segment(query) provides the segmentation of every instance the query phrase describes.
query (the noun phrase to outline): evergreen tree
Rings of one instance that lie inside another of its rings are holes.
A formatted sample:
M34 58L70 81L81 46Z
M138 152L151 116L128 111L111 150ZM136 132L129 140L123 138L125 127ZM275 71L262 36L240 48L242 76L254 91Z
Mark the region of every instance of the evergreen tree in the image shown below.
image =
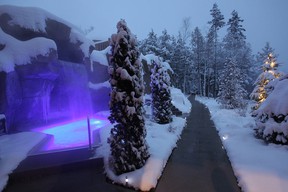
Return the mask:
M152 64L154 66L151 70L151 84L150 82L152 97L152 110L153 118L157 123L164 124L170 123L172 120L171 102L170 83L170 79L169 75L166 70L163 66L162 62L159 57L159 60L155 61L153 59Z
M142 167L145 163L149 156L148 149L145 139L146 134L144 117L143 116L143 95L144 89L142 75L141 76L142 69L142 65L139 58L139 52L138 50L135 36L131 33L124 20L120 20L117 25L117 34L113 34L111 38L112 54L109 69L111 89L112 89L110 96L110 110L111 114L109 117L110 122L115 126L111 130L110 136L108 139L108 143L110 144L111 152L110 162L113 167L115 174L119 175L126 172L129 172Z
M164 61L170 62L171 58L171 54L173 49L171 42L171 37L168 33L166 29L162 31L162 35L160 36L159 37L159 56L162 57Z
M229 20L227 24L228 24L227 33L224 38L224 46L225 50L226 58L231 58L231 57L235 58L236 61L239 66L242 77L245 83L245 89L247 90L249 86L249 85L253 84L252 79L254 71L250 69L253 69L253 61L252 52L249 44L246 43L246 37L244 34L245 30L242 25L243 20L239 17L238 13L234 10L232 13L232 16Z
M217 95L218 76L218 67L217 69L218 61L218 30L225 26L224 17L221 12L216 3L214 3L212 8L210 11L211 17L212 15L212 20L207 23L211 25L211 26L209 30L210 36L211 37L213 38L213 44L214 50L213 55L214 59L213 64L214 77L213 90L213 96L216 97Z
M224 108L231 109L240 108L244 108L246 104L245 99L247 93L243 87L243 82L239 67L238 66L235 59L230 58L226 61L224 66L224 70L220 78L219 93L217 100L221 103Z
M179 88L186 94L189 90L191 86L190 84L191 62L191 56L188 48L185 44L184 40L182 38L181 34L179 33L177 40L175 43L174 52L173 50L171 61L171 67L173 70L175 74L174 78L174 82L176 87Z
M277 70L278 65L277 61L275 57L272 53L268 53L268 54L262 66L262 68L263 72L260 74L255 83L256 86L250 95L250 98L258 103L253 107L254 110L259 108L262 102L265 101L269 94L272 90L273 89L273 85L268 85L268 83L281 76L281 75Z
M264 60L265 61L267 57L270 53L276 58L274 59L277 59L277 55L275 53L275 49L271 47L269 42L266 42L265 46L266 47L262 48L262 51L257 53L256 60L258 62L262 64Z
M194 64L195 74L195 81L197 93L203 96L204 95L203 90L204 79L205 65L205 43L204 38L201 32L198 27L196 27L192 34L191 42L192 52L192 60Z
M224 38L224 45L229 56L237 56L237 52L244 46L245 46L246 42L245 41L246 37L243 32L246 31L241 24L244 20L240 19L240 18L237 11L234 10L232 13L232 17L229 20L227 24L228 24L228 27L226 36Z
M159 42L157 36L157 35L152 29L150 33L149 31L148 37L142 41L140 43L139 49L141 53L145 55L150 54L160 55L159 54Z

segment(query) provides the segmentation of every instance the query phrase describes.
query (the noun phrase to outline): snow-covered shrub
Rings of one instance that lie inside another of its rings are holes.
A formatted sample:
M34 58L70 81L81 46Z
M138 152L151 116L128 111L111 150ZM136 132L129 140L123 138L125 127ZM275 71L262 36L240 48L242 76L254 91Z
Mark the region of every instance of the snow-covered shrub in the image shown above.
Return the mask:
M136 37L131 33L124 20L120 20L117 25L117 34L113 34L111 38L112 54L109 69L111 89L112 89L110 96L110 110L111 114L109 118L110 122L115 126L111 130L111 134L108 140L111 150L111 154L110 158L113 171L118 175L124 173L133 171L142 167L145 163L149 156L148 147L145 138L146 134L145 123L143 113L143 99L144 89L142 75L142 65L139 58L140 53L137 48Z
M256 135L261 138L269 142L284 144L288 144L288 100L286 99L288 94L288 75L284 76L284 77L274 80L274 89L267 98L254 113L255 113L256 123L257 128L256 129Z
M156 61L152 60L153 67L151 70L151 80L150 87L151 85L152 103L152 115L155 122L162 124L170 123L172 120L172 116L171 118L172 113L171 108L172 104L171 103L170 80L169 73L168 75L167 71L162 64L162 62L159 57Z

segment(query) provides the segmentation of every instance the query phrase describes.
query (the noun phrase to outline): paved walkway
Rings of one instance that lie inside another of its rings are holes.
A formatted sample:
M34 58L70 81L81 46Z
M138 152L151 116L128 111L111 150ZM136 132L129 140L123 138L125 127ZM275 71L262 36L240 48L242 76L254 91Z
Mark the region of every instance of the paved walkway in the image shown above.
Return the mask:
M197 101L192 96L189 98L192 103L192 110L187 120L187 126L183 131L181 140L179 140L177 148L173 152L157 185L156 192L193 192L191 191L200 192L236 192L241 191L239 188L230 163L226 154L225 150L222 149L222 144L213 123L210 119L210 114L208 109Z
M222 149L222 145L213 123L210 119L209 111L201 104L190 97L193 106L191 113L187 119L187 127L183 130L182 137L178 142L178 146L173 152L158 183L157 188L151 191L163 192L240 192L229 161L226 154L225 150ZM106 180L103 167L103 161L100 159L88 159L89 155L87 149L82 150L70 151L59 154L54 154L31 157L22 162L20 165L10 177L7 187L3 192L64 192L62 191L77 192L132 192L133 190L110 184ZM71 162L64 165L58 165L59 162ZM31 171L31 167L38 168Z

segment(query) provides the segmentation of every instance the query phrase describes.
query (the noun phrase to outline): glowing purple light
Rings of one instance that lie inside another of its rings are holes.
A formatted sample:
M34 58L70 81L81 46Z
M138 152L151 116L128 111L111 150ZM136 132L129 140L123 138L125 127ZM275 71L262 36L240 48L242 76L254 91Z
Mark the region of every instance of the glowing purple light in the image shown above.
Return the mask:
M53 139L48 140L50 141L40 150L46 151L55 150L61 150L69 148L74 148L86 146L88 145L87 118L83 118L76 120L52 125L35 129L31 131L37 132L41 132L47 134L53 135ZM94 135L93 133L98 129L107 125L109 122L107 119L102 116L98 117L96 117L90 118L91 126L92 143L93 142L100 142L94 140Z

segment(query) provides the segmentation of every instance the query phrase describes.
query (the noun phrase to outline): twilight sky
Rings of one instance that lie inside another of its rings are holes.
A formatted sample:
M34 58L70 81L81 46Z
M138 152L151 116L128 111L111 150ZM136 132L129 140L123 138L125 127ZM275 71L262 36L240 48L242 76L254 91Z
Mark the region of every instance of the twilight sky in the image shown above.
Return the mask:
M212 19L209 11L212 7L213 3L217 3L227 22L230 17L231 13L234 9L238 12L240 17L244 19L243 26L246 30L247 41L250 42L254 53L256 53L262 49L267 41L269 42L279 55L278 61L283 64L286 72L288 72L288 0L189 0L117 0L51 0L47 1L37 0L0 0L0 4L8 4L12 5L40 7L66 20L83 29L94 26L95 30L88 35L100 39L106 39L116 32L116 24L121 18L125 19L130 29L140 39L145 38L152 28L159 35L165 27L170 34L177 35L182 23L184 17L190 17L192 29L198 26L202 31L204 35L208 28L207 22Z

